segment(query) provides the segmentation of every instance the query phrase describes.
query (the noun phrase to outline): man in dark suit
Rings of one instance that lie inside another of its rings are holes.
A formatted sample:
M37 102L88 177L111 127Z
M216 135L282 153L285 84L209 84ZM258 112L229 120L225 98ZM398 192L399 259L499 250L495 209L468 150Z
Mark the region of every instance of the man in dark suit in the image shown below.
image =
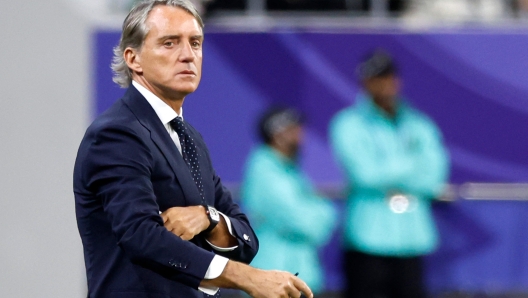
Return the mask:
M258 241L246 217L234 202L213 169L207 148L200 134L182 118L182 106L186 95L196 90L201 77L203 24L198 14L187 0L158 0L141 3L134 7L125 20L120 45L116 47L113 68L115 74L114 81L128 89L123 97L93 122L87 130L78 152L74 172L74 188L78 226L83 243L88 283L89 298L151 298L200 297L204 294L218 295L218 287L242 289L253 297L300 297L301 292L310 297L312 293L305 283L291 273L259 270L245 264L252 260L258 249Z

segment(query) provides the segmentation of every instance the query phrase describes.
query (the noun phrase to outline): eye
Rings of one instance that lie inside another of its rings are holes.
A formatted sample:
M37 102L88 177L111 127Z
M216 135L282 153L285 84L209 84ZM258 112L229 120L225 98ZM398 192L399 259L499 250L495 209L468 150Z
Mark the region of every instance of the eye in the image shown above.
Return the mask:
M165 41L163 45L167 47L172 47L174 44L174 42L170 41Z
M199 41L192 41L191 43L192 47L196 48L200 48L201 44Z

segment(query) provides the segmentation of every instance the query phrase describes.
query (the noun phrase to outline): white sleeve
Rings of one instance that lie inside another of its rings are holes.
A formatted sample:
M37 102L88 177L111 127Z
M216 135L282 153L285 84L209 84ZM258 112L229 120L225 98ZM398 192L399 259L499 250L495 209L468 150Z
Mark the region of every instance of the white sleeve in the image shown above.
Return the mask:
M225 268L229 259L226 258L218 255L215 255L204 277L204 279L214 279L220 276L223 271ZM219 289L219 287L199 287L198 290L199 290L206 294L211 295L215 295Z
M238 247L238 245L236 246L224 248L213 245L213 244L206 240L209 245L211 245L211 247L217 251L222 252L232 251ZM229 233L233 236L231 221L230 221L229 217L220 212L218 213L223 216L223 217L226 222L227 228L228 226Z

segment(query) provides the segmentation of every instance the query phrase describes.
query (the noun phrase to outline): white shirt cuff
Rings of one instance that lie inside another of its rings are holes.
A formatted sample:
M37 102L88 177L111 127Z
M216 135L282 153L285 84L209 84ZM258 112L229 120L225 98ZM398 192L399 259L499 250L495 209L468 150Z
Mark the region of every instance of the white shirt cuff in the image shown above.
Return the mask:
M218 255L215 255L212 260L208 269L204 277L204 279L214 279L220 276L223 271L225 268L229 259L226 258ZM219 289L219 287L199 287L198 290L199 290L206 294L211 295L215 295Z
M217 251L222 252L232 251L236 249L238 246L229 247L225 248L216 246L214 245L206 239L207 243L214 249ZM225 215L223 213L219 212L220 215L222 215L225 221L228 228L230 234L234 237L232 230L232 227L230 219Z
M232 227L231 223L230 218L223 214L224 213L219 212L223 217L226 222L226 224L228 228L229 233L233 236L234 236L232 231Z

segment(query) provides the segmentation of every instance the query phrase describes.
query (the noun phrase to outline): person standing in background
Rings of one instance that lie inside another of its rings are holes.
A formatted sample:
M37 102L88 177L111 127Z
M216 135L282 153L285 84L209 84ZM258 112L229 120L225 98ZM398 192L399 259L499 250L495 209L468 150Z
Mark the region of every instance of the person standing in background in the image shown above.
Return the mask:
M395 298L426 298L426 293L422 278L422 256L432 252L437 245L438 238L431 210L431 201L442 194L448 174L448 157L442 141L441 133L430 118L413 108L400 97L400 83L393 60L386 52L379 50L372 54L357 68L365 93L358 95L356 104L341 111L331 119L329 134L332 148L347 177L351 191L348 199L344 227L344 270L346 277L345 297L370 298L378 297Z
M263 115L259 123L259 130L263 143L250 154L246 166L241 195L242 201L247 210L260 241L260 252L251 264L257 268L282 270L290 272L297 272L310 287L314 293L319 293L324 288L324 278L318 255L318 248L326 244L331 236L336 224L336 213L330 201L317 195L313 187L298 165L297 158L303 135L301 117L296 110L284 108L271 108Z

